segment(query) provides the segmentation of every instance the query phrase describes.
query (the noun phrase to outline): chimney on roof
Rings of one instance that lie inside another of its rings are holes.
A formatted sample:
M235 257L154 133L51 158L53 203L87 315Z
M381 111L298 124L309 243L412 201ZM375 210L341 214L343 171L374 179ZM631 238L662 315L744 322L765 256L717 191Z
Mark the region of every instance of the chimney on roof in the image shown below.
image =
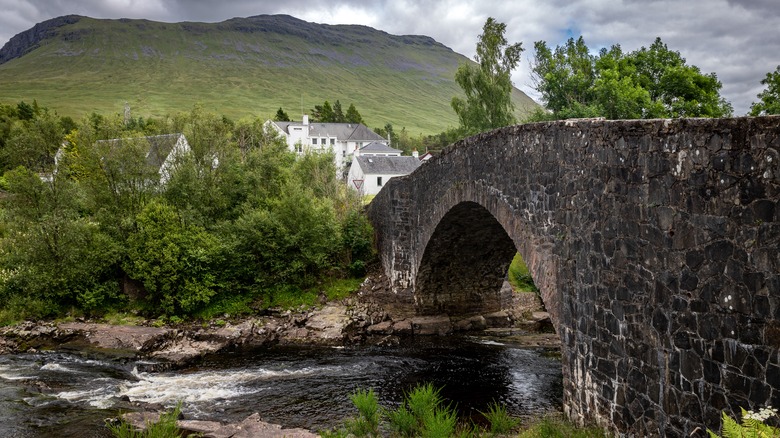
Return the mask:
M302 124L305 125L309 125L309 120L308 115L304 114L302 117Z
M419 158L419 154L417 150L413 148L412 155L415 158Z

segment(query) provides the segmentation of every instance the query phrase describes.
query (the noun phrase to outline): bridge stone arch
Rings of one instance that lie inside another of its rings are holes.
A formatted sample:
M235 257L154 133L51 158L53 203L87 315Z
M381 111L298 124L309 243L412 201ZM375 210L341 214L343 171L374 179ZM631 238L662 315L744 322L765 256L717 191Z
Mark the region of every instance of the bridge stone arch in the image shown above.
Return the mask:
M436 311L467 312L476 305L495 306L495 277L505 271L506 255L516 248L526 260L562 340L565 413L575 421L591 421L628 436L686 436L720 426L720 414L780 403L780 117L621 121L572 121L515 126L483 134L458 142L405 178L392 179L370 204L368 212L376 231L379 254L396 302L421 315ZM484 278L467 274L463 267L479 269Z

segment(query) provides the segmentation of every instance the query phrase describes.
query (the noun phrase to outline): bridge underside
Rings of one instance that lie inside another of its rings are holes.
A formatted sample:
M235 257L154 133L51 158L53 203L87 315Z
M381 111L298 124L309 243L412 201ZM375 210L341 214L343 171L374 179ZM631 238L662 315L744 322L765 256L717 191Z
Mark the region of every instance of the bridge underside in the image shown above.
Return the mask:
M417 275L415 297L418 314L477 315L496 311L505 307L511 299L511 293L502 293L502 286L506 276L508 267L516 251L514 244L497 220L483 207L473 202L463 202L452 208L438 224L427 245Z

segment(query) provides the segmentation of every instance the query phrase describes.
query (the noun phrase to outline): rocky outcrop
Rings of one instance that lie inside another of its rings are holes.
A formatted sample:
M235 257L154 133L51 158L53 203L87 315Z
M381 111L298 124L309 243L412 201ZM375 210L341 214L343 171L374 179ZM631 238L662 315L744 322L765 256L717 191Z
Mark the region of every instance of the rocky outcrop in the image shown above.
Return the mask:
M211 421L179 419L176 425L185 433L192 433L204 438L255 438L259 437L268 438L315 438L319 436L307 430L298 428L284 429L279 425L269 423L262 421L259 414L255 413L239 423L227 424ZM146 412L134 412L125 414L121 417L136 430L145 430L150 423L158 422L161 412L144 411Z
M375 300L387 283L382 277L368 277L357 295L341 302L331 302L318 309L303 309L272 312L268 315L206 326L193 324L168 327L155 327L150 320L146 325L130 326L104 324L92 322L40 323L27 322L0 331L0 354L14 352L48 349L82 350L110 356L157 359L161 364L154 369L182 367L204 356L226 350L246 347L253 348L277 345L301 345L334 346L361 344L394 345L406 336L440 336L453 333L515 327L527 331L538 330L549 317L544 313L532 313L540 307L538 295L530 293L514 294L514 303L508 309L483 315L464 317L451 317L447 315L417 316L386 309Z
M56 35L56 30L60 27L78 22L83 17L76 15L67 15L47 20L37 24L33 27L12 37L0 50L0 64L4 63L24 55L39 47L41 41Z

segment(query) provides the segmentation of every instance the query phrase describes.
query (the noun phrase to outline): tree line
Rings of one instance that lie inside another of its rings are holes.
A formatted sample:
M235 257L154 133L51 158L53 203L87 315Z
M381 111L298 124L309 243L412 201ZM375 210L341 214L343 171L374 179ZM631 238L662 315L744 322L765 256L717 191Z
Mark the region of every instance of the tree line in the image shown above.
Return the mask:
M671 49L658 37L650 46L626 53L619 44L600 50L596 56L581 36L551 49L544 40L534 43L534 60L532 72L536 90L540 93L543 106L528 117L524 122L578 118L636 119L644 118L717 117L731 116L734 108L719 94L722 86L715 73L702 73L697 66L688 64L679 52ZM512 85L510 75L520 62L520 55L524 49L521 43L510 44L505 37L506 25L488 17L476 47L475 64L463 64L454 76L467 98L453 97L451 105L459 119L459 127L440 133L440 138L463 137L516 123L511 97ZM780 65L760 82L767 88L758 95L759 100L751 106L750 115L780 114Z
M297 294L329 277L361 276L373 255L373 231L361 211L361 200L336 178L334 160L331 154L314 154L296 158L284 142L257 117L234 122L196 107L189 112L149 120L92 114L75 123L41 107L28 113L28 104L0 105L0 149L4 174L0 184L4 190L0 221L0 321L49 317L67 314L99 315L112 310L135 310L147 316L197 316L221 306L248 306L257 301L271 302L281 294ZM150 143L143 136L183 132L192 150L175 158L168 180L161 180L159 169L146 158ZM119 144L105 139L126 139Z

